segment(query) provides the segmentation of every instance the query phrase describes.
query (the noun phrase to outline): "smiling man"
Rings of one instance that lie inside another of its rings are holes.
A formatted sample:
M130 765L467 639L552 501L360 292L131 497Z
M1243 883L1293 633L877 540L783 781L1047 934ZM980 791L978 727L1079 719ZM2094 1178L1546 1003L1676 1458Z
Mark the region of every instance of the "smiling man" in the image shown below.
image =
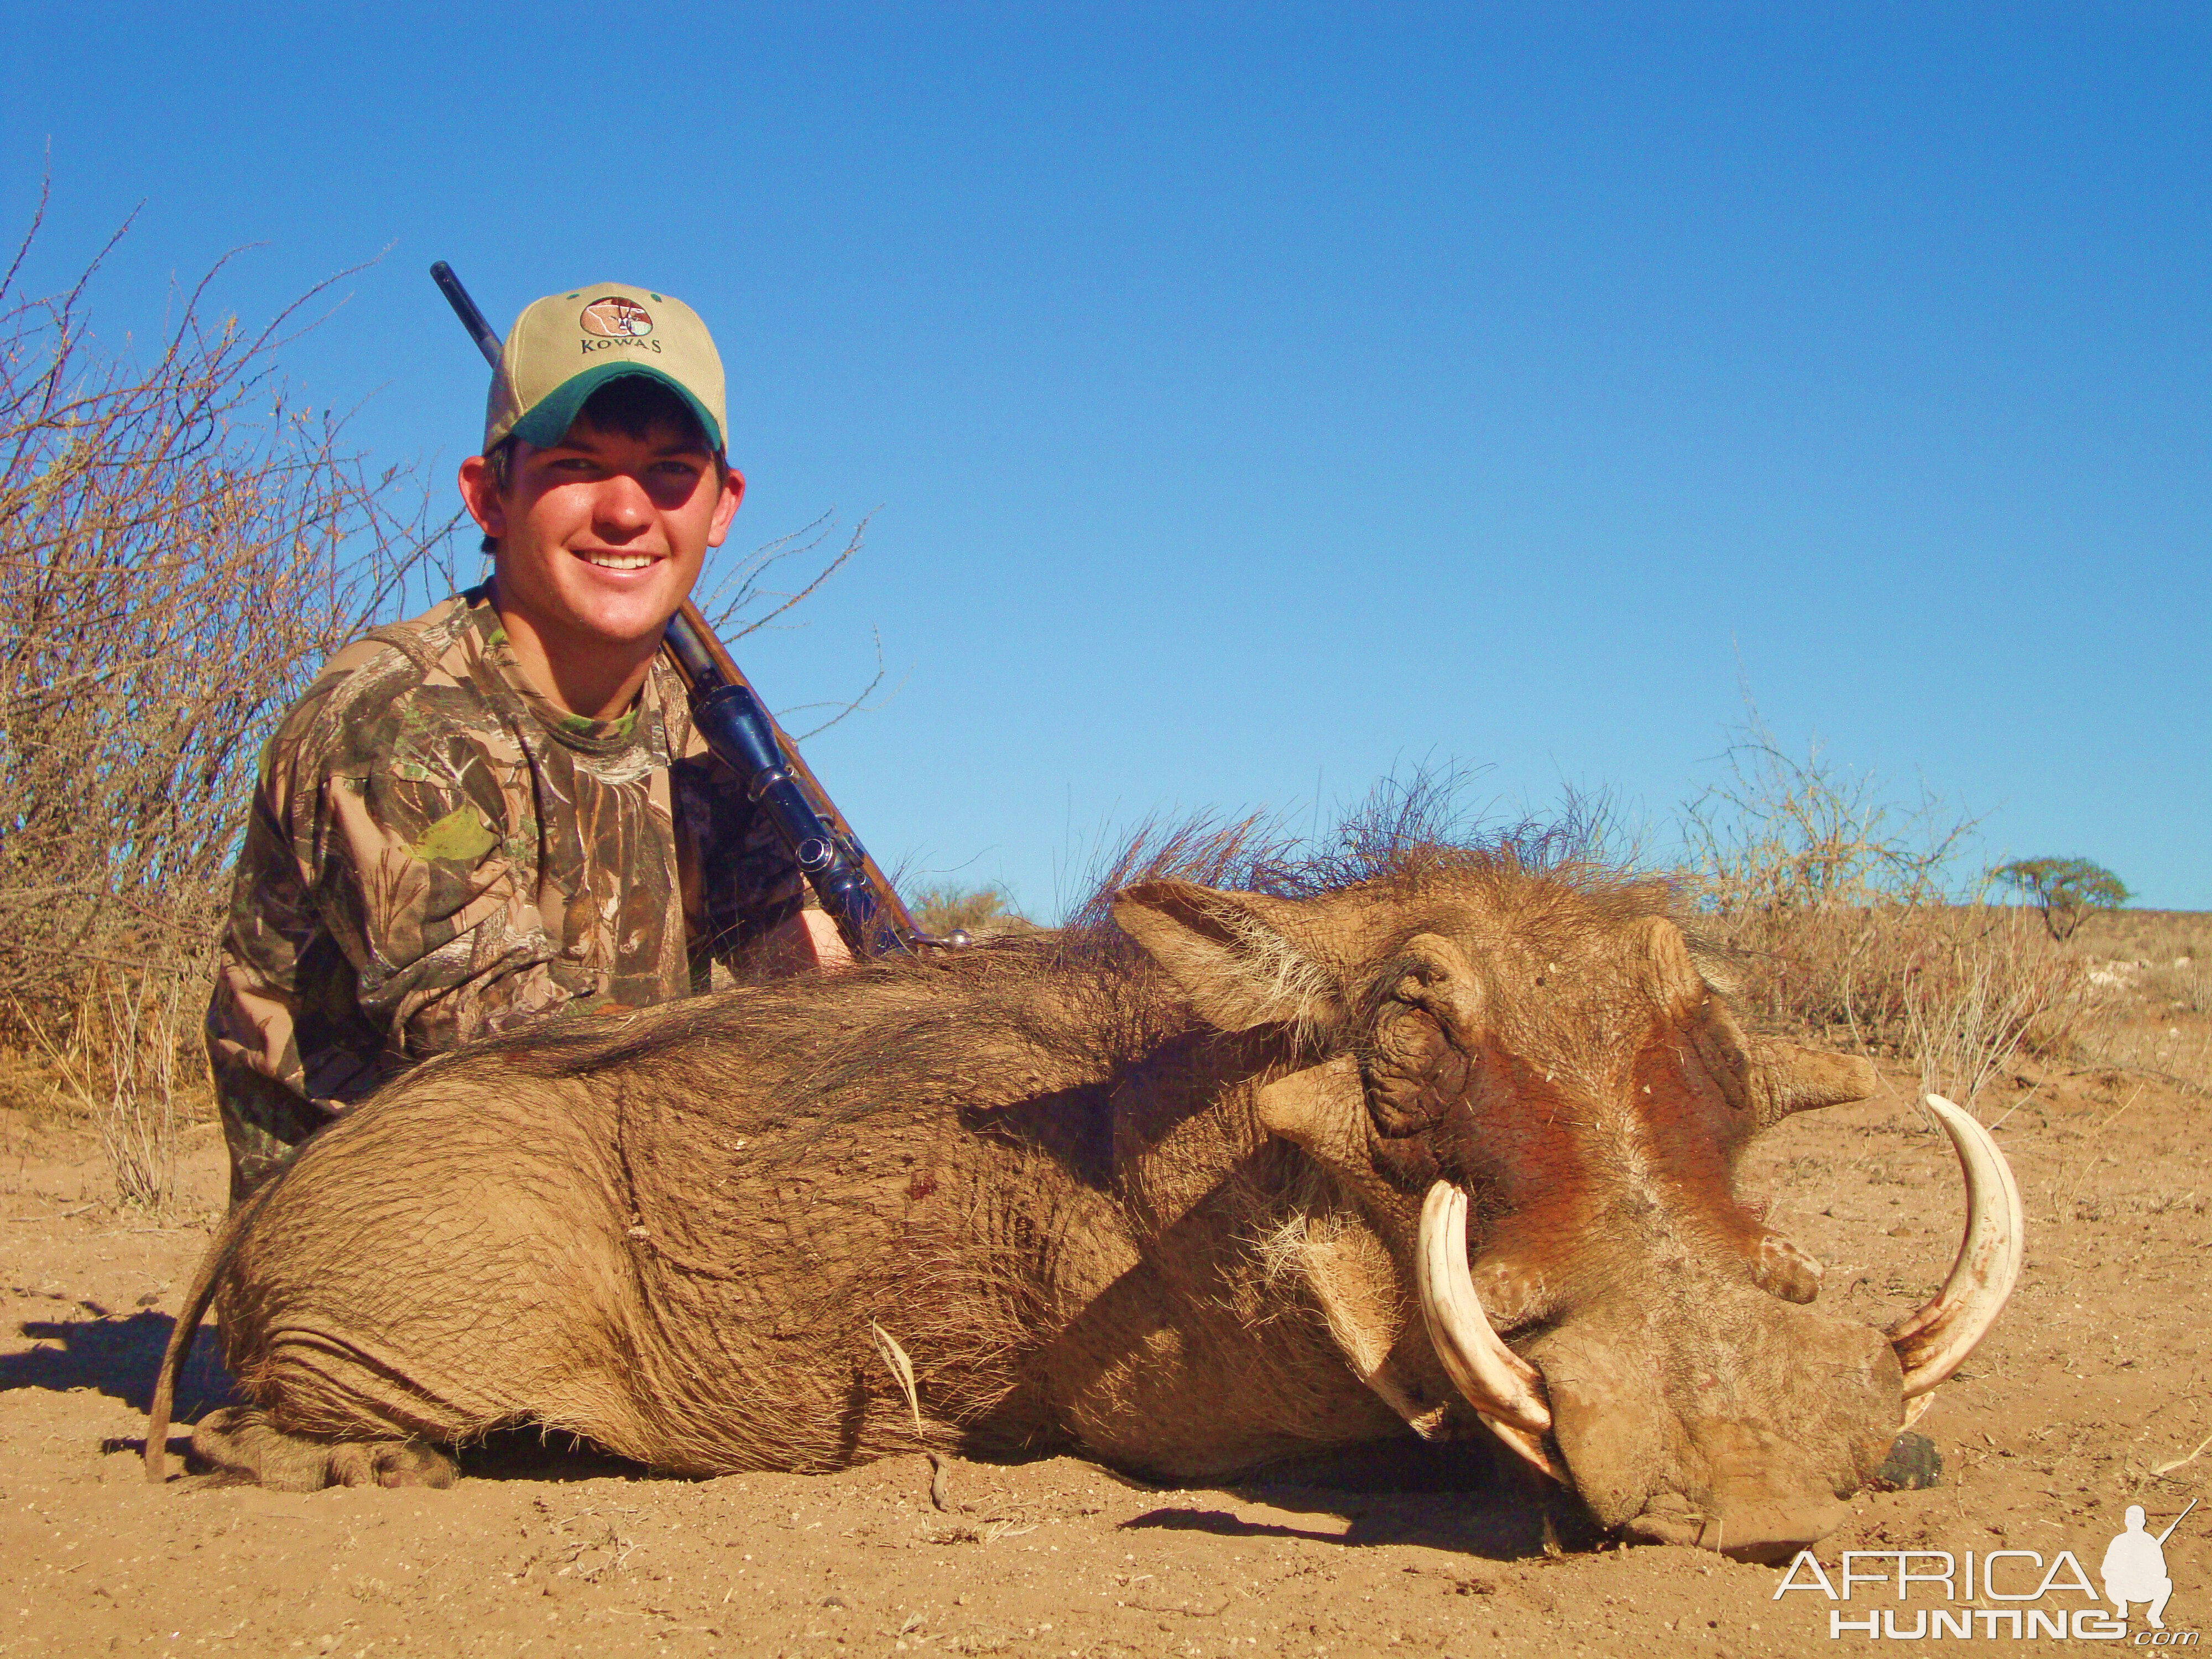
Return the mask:
M508 333L489 399L483 452L461 465L460 491L493 562L492 579L410 622L379 629L336 656L285 720L264 755L208 1018L210 1054L238 1203L316 1128L412 1065L459 1043L564 1012L636 1008L708 988L715 963L746 978L844 960L843 948L774 833L693 732L680 682L658 654L665 626L728 532L744 482L726 461L723 368L708 330L687 306L649 289L605 283L536 301Z

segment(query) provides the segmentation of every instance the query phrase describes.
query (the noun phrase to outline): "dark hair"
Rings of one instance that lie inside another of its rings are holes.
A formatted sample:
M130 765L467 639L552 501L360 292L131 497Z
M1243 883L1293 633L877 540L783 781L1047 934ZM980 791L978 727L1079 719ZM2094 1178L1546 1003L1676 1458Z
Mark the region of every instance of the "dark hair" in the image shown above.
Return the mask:
M709 441L699 416L684 398L665 382L643 374L625 374L600 386L584 402L570 428L583 427L635 440L645 440L656 427L675 427L689 441L708 448ZM516 440L512 434L486 452L484 458L495 489L503 495L510 489ZM716 449L713 456L718 481L727 468L726 449ZM496 551L496 539L488 535L482 538L481 550L488 556Z

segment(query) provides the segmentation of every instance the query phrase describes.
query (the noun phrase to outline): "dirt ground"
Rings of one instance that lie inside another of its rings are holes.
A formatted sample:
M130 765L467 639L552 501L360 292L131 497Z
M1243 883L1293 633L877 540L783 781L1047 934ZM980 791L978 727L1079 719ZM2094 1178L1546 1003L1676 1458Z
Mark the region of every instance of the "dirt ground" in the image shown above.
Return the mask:
M1495 1482L1485 1451L1413 1446L1331 1472L1304 1471L1220 1490L1153 1490L1074 1458L951 1468L948 1510L933 1506L929 1465L903 1458L830 1476L666 1480L601 1457L512 1443L471 1454L453 1491L336 1490L310 1496L143 1483L137 1456L155 1364L222 1198L222 1155L210 1128L193 1133L179 1213L159 1224L113 1206L98 1147L82 1129L0 1111L0 1655L240 1655L1025 1654L1784 1654L1834 1652L1831 1612L1856 1622L1887 1608L1901 1638L1922 1611L1963 1609L1937 1585L1865 1585L1845 1605L1813 1589L1775 1595L1783 1573L1682 1548L1601 1547ZM2155 1533L2212 1487L2211 1355L2212 1018L2160 980L2134 1000L2114 1066L2023 1066L1978 1103L2015 1167L2033 1222L2025 1282L1995 1334L1922 1421L1945 1464L1936 1487L1862 1495L1850 1525L1817 1553L1832 1581L1844 1550L2026 1551L1999 1563L1997 1589L2018 1595L2057 1569L2040 1601L1973 1600L1982 1610L2086 1608L2058 1553L2069 1550L2093 1577L2130 1502L2143 1505ZM1896 1070L1875 1102L1791 1120L1754 1147L1747 1189L1773 1195L1772 1220L1827 1263L1824 1304L1883 1322L1928 1296L1948 1267L1963 1208L1953 1158L1911 1103L1917 1078ZM2186 1516L2166 1543L2172 1632L2212 1626L2212 1504ZM226 1385L204 1338L185 1390L186 1419L221 1400ZM1972 1626L1972 1646L2015 1641L2004 1616Z

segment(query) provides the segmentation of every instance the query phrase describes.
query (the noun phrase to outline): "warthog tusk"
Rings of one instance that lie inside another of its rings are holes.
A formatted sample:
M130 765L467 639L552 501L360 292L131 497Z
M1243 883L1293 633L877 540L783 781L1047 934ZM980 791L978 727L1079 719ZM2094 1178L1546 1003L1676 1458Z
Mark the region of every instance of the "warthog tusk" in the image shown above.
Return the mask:
M1954 1373L1994 1324L2015 1285L2024 1261L2024 1212L2014 1176L1992 1136L1971 1114L1939 1096L1925 1097L1957 1152L1967 1191L1967 1217L1962 1241L1949 1277L1934 1299L1887 1333L1904 1370L1903 1394L1907 1400L1929 1393Z
M1500 1440L1543 1473L1564 1483L1565 1479L1541 1445L1553 1423L1538 1372L1504 1344L1488 1322L1473 1282L1467 1255L1467 1194L1452 1182L1438 1182L1431 1188L1424 1205L1415 1259L1419 1304L1433 1346L1456 1389Z

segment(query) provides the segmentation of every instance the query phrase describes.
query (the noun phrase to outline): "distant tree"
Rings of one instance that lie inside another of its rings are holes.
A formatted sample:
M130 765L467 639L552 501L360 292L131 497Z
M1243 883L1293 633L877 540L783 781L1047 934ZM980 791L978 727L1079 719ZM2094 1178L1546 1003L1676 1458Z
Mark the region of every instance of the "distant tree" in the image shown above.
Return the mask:
M2108 870L2085 859L2046 857L2016 860L1990 871L1991 877L2024 893L2040 912L2054 939L2069 939L2091 908L2115 908L2132 896L2119 878Z

